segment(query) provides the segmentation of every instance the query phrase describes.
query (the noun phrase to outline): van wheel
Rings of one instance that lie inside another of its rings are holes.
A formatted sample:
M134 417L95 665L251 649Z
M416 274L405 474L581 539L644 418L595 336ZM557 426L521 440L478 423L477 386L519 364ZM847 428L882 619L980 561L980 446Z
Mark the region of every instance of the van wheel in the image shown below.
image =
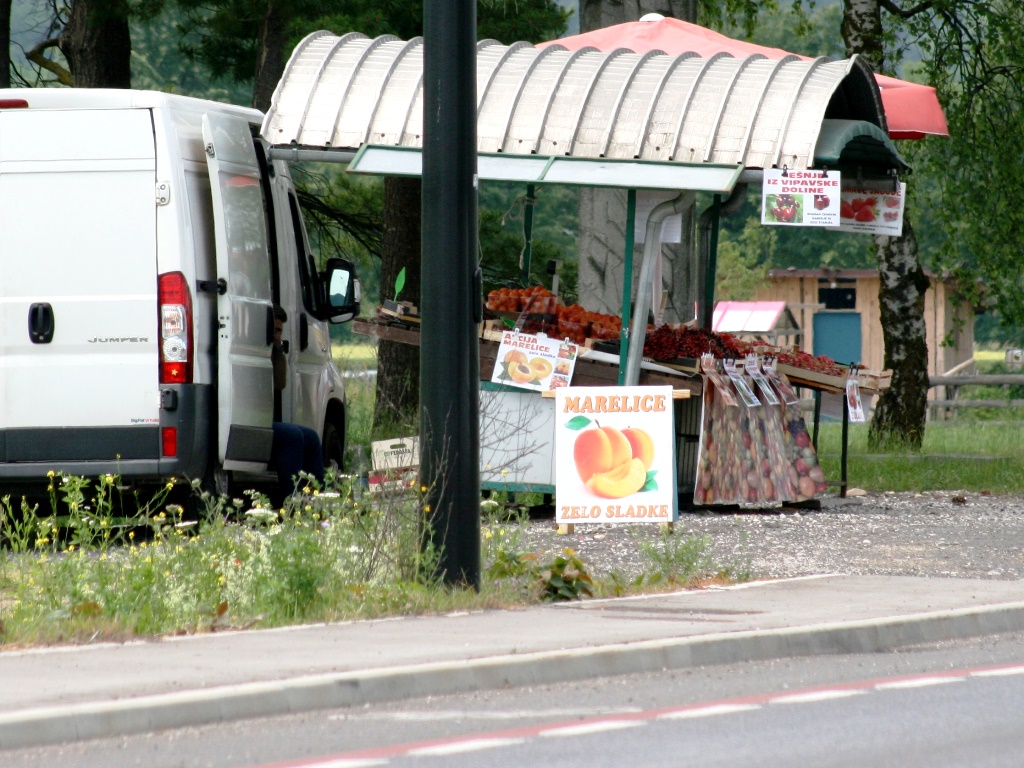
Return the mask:
M336 473L342 473L344 457L344 434L335 421L327 421L324 427L322 447L325 469L334 469Z

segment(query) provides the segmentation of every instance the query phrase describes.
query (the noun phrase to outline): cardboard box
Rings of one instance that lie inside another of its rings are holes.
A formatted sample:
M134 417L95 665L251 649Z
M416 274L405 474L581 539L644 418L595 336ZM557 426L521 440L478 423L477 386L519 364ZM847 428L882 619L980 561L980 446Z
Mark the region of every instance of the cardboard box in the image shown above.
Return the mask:
M369 488L370 492L389 491L416 491L420 458L418 436L372 442L371 449L372 470L369 474Z

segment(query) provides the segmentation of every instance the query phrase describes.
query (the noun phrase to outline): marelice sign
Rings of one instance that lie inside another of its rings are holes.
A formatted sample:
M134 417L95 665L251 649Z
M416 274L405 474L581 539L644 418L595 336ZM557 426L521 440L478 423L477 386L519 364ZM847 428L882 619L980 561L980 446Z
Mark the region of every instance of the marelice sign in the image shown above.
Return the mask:
M670 522L677 518L672 386L639 387L570 387L556 390L555 425L556 477L556 521L568 523Z

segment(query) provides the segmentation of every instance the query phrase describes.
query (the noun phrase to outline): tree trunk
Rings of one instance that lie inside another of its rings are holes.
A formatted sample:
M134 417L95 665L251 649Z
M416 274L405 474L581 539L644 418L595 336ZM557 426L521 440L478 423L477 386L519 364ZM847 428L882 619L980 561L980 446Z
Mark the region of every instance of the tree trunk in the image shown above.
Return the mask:
M885 366L894 370L890 389L879 399L869 431L869 444L874 448L898 447L919 450L923 442L927 408L928 356L924 316L924 295L929 283L919 263L917 242L909 219L905 217L903 234L898 238L879 238L878 249L881 319L885 349ZM845 0L842 27L847 56L859 54L878 72L884 72L883 33L879 0Z
M387 177L384 182L385 188L383 216L384 228L382 247L381 300L394 298L395 281L403 265L406 270L405 285L398 299L420 304L421 182L419 178ZM391 431L393 437L415 433L418 417L419 395L419 346L381 340L379 344L373 431L380 436ZM443 366L439 366L438 375L443 375Z
M910 220L905 215L902 235L898 238L877 237L880 280L879 299L885 351L884 366L892 371L891 387L881 395L875 407L874 417L868 433L869 446L874 450L920 449L923 441L926 421L928 381L928 354L924 317L925 294L929 286L929 281L917 259L917 243Z
M878 0L845 0L843 19L841 29L846 48L847 56L857 54L866 60L875 72L882 72L884 63L883 40L883 31L881 19L881 9Z
M0 50L0 87L5 88L10 87L11 83L10 74L11 65L10 52L11 27L10 29L12 0L0 0L0 38L5 42Z
M126 89L131 87L131 44L127 5L119 0L73 0L67 24L60 38L60 48L66 58L73 77L74 86L81 88L121 88Z
M269 2L259 30L260 40L253 90L253 107L267 113L271 104L274 91L284 71L286 55L286 19L283 14L279 3Z

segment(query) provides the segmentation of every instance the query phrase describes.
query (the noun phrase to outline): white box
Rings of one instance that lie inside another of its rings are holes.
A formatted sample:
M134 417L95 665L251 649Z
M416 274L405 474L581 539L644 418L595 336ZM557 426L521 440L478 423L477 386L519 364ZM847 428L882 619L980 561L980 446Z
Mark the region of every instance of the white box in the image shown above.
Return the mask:
M418 436L372 442L371 447L372 470L369 474L368 483L371 492L415 489L420 459Z

